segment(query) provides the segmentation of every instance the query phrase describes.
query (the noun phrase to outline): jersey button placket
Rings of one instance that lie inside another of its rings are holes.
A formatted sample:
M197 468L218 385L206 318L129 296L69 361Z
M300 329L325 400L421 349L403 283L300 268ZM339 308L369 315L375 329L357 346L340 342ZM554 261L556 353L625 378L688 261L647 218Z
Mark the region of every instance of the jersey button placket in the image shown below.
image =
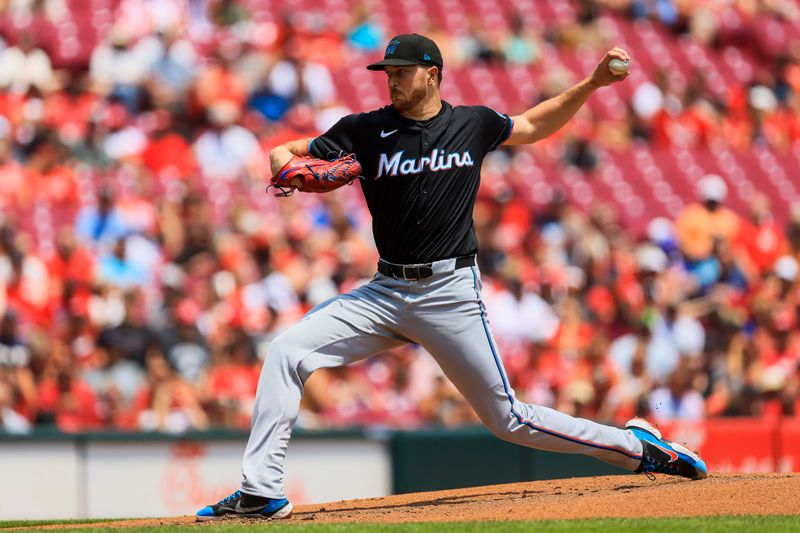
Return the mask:
M428 150L427 149L430 144L430 139L428 131L423 126L421 138L422 144L421 154L426 154ZM420 176L421 188L421 195L427 195L427 188L425 184L425 170L423 169ZM421 225L423 219L417 219L416 225ZM421 209L424 213L424 202L421 202Z

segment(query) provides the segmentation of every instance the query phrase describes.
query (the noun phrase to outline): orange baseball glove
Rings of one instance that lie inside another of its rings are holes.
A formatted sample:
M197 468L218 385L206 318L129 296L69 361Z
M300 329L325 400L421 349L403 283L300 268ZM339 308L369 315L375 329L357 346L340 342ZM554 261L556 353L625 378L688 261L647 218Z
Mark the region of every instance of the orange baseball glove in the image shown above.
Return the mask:
M362 167L353 154L348 154L331 161L309 157L293 156L271 179L268 188L273 187L277 189L275 196L285 197L291 195L294 191L323 193L331 191L350 183L361 176ZM296 183L295 178L299 178L300 186Z

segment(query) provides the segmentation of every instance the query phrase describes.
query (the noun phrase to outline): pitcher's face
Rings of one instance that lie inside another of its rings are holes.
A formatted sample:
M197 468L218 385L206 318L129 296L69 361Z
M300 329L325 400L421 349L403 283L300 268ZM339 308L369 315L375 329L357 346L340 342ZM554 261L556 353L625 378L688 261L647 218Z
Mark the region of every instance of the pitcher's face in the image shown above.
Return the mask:
M418 65L410 66L388 66L384 68L387 75L388 86L392 105L397 112L402 113L413 109L426 98L428 89L428 69Z

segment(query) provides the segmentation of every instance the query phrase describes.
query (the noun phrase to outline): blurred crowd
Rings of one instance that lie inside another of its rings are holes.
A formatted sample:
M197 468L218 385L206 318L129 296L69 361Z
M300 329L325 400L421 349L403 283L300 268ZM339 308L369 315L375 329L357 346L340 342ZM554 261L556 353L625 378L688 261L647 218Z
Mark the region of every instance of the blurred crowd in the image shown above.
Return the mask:
M316 135L348 112L339 74L362 66L382 49L393 27L372 13L370 1L358 5L342 20L311 11L256 21L250 3L233 0L107 1L109 22L84 59L67 54L53 32L69 3L65 0L0 0L0 431L27 432L37 425L55 425L63 431L110 429L178 432L219 426L247 428L260 370L272 338L318 303L371 279L377 262L368 213L356 185L325 195L301 195L282 200L264 195L269 148L288 140ZM662 70L634 89L632 105L611 136L587 110L559 138L529 148L501 149L488 158L475 212L486 307L511 380L520 399L615 424L637 414L660 420L697 420L718 416L792 416L800 414L800 207L795 205L788 220L775 220L768 198L755 193L746 213L729 209L726 180L710 174L697 183L696 200L672 218L655 217L642 235L625 227L616 206L599 203L580 210L558 188L545 205L531 206L520 179L508 170L528 158L552 158L589 174L601 163L600 152L638 145L704 149L718 140L738 151L759 143L778 151L800 147L800 43L787 40L779 50L744 36L761 21L798 21L797 4L777 1L696 2L607 0L570 2L572 16L543 29L528 26L520 13L501 29L469 25L462 34L446 33L434 23L419 29L441 44L447 72L485 63L537 66L550 46L566 52L584 42L606 47L603 18L614 15L622 25L646 19L710 48L731 45L757 55L761 67L738 86L712 87L692 71L683 86ZM307 383L299 424L303 427L455 425L476 422L476 416L422 348L411 344L349 367L317 372ZM544 79L531 106L557 89Z

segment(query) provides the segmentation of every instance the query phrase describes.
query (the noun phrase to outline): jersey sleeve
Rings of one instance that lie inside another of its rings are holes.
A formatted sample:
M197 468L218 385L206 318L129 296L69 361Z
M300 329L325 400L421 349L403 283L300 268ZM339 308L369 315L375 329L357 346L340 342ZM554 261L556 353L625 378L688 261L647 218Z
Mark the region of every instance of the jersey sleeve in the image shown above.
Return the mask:
M507 140L511 133L513 128L513 119L506 114L502 114L490 108L483 106L475 106L474 108L479 118L479 133L480 137L484 143L484 148L487 153L494 150Z
M353 154L356 143L357 121L358 115L352 114L344 117L331 127L328 131L321 135L312 139L309 143L308 151L310 155L317 158L330 160L336 158L342 153Z

